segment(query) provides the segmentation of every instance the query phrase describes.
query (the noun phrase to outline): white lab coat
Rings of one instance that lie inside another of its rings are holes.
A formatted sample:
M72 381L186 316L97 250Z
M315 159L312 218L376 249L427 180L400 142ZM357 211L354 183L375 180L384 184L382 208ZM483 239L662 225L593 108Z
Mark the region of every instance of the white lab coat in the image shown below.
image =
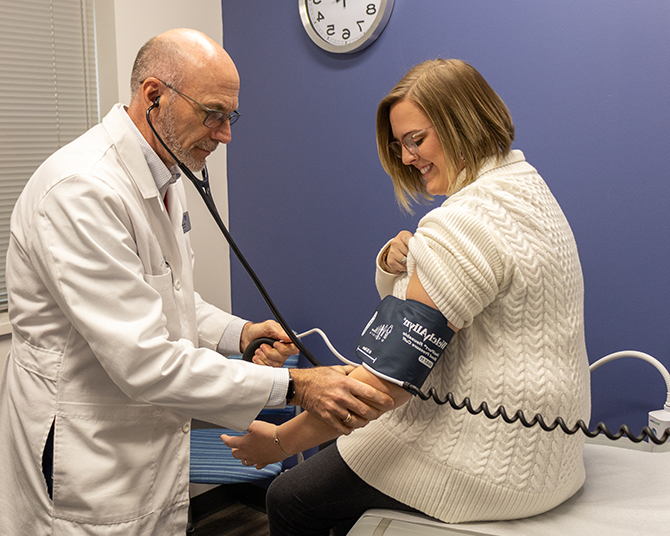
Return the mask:
M272 386L273 370L226 358L214 351L224 328L234 317L204 302L193 290L192 255L188 234L181 229L186 197L180 180L168 189L168 216L138 143L123 118L124 108L119 104L96 127L50 157L34 174L18 201L12 217L7 269L13 344L0 383L0 532L9 535L180 535L184 535L188 502L190 420L191 416L243 431L266 403ZM52 421L55 425L53 502L48 496L40 461Z

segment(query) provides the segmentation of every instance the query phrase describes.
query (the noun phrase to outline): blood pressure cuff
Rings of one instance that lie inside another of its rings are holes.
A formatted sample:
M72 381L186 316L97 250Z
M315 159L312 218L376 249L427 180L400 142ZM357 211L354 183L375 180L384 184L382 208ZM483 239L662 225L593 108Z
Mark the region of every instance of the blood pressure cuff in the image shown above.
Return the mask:
M371 319L366 326L359 340L356 352L363 362L364 366L376 375L400 385L406 382L420 388L454 335L454 331L448 327L447 319L436 309L415 300L401 300L389 295L382 300Z

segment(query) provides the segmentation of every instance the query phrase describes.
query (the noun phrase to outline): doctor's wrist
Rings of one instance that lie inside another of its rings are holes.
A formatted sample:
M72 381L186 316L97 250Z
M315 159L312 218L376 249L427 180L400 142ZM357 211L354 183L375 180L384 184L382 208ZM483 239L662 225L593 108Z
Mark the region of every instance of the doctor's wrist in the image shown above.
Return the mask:
M291 374L290 369L288 372L288 382L286 396L286 405L291 405L296 396L295 383ZM276 440L276 434L275 437Z
M239 342L240 353L243 353L247 346L251 341L248 331L252 324L251 322L246 322L243 326L240 333Z

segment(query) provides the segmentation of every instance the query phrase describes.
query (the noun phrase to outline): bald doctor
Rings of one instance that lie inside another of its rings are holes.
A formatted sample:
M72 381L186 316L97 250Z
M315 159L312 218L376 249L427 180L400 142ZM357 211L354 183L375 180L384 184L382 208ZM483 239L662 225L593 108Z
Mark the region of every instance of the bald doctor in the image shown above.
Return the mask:
M209 154L231 138L230 122L238 105L239 78L233 61L219 45L200 32L178 28L152 39L140 50L132 72L130 106L116 105L101 123L47 159L28 182L13 212L7 266L12 345L0 382L0 532L9 535L183 536L187 526L190 419L195 418L244 431L263 407L282 406L288 402L302 406L344 433L366 424L392 403L385 395L349 377L343 367L288 371L278 367L295 349L276 322L249 323L204 302L194 290L191 252L183 183L173 159L152 134L145 116L150 106L152 123L175 155L195 171L202 169ZM288 341L261 348L254 360L263 365L225 359L261 335Z

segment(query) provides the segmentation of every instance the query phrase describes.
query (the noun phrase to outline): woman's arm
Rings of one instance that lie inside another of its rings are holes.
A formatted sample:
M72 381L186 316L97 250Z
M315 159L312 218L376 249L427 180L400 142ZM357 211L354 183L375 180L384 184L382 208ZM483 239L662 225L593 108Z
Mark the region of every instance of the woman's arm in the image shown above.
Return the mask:
M223 443L232 448L233 456L246 462L246 465L255 465L259 468L284 459L289 456L316 446L340 436L339 432L320 419L307 412L303 413L279 426L257 421L250 426L248 435L238 437L222 436ZM349 375L389 395L394 401L394 408L408 402L412 395L401 387L378 377L363 367L357 367ZM416 272L411 276L405 298L419 301L434 308L437 308L422 286ZM350 424L355 423L360 428L362 417L352 413ZM456 332L456 328L449 322L449 327Z
M409 299L421 302L435 309L438 309L433 301L426 292L419 279L417 272L415 271L410 278L406 292L406 299ZM459 330L452 323L448 321L449 328L455 333Z
M222 435L221 438L226 445L232 448L233 457L244 460L245 465L256 465L259 469L270 463L278 462L288 457L336 438L341 435L339 431L329 425L324 421L308 412L304 412L279 426L261 421L254 421L250 426L246 435L237 437ZM349 375L389 395L394 401L394 407L398 407L411 398L410 394L401 387L381 379L362 367L357 367ZM351 425L350 431L367 423L363 417L352 413L350 422L345 424Z

